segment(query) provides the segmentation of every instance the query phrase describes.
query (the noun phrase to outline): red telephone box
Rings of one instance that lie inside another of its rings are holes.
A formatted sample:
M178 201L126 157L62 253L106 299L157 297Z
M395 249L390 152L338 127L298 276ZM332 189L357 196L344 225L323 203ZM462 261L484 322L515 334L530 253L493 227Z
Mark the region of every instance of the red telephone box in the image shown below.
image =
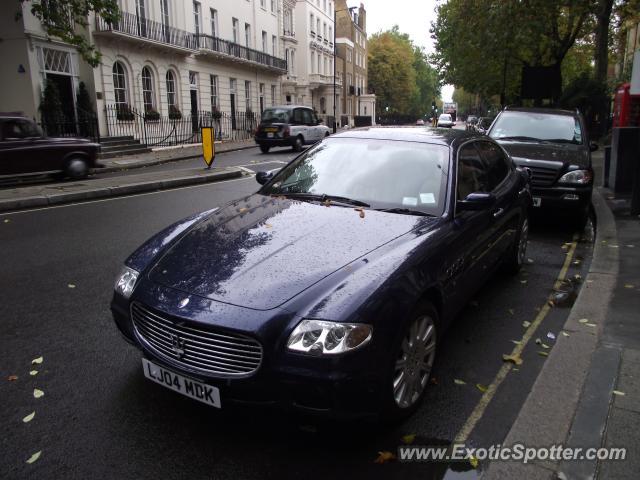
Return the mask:
M630 95L630 83L626 83L621 85L616 89L614 101L613 118L613 127L629 127L640 126L640 95Z

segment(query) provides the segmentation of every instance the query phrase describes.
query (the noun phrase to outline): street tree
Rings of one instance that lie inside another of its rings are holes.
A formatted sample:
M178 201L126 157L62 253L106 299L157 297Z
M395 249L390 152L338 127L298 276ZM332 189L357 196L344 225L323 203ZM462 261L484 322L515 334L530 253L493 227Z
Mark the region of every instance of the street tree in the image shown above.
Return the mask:
M101 16L108 23L114 23L120 18L120 12L117 0L18 0L19 10L16 14L16 18L21 18L23 9L27 7L40 22L47 35L57 38L71 45L75 46L81 56L85 60L93 67L99 66L101 54L89 40L85 30L87 26L90 13L94 13Z

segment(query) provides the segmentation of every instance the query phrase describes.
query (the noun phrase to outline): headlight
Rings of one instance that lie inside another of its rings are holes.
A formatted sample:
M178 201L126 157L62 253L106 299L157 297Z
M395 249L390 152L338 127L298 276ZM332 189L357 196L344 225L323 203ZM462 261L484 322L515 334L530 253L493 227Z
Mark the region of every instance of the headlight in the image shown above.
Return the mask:
M126 298L129 298L135 286L139 273L137 271L125 266L117 278L115 285L115 291L120 294Z
M286 346L290 350L318 355L331 355L340 354L361 347L370 341L372 334L372 327L366 324L344 323L316 320L302 320L290 335Z
M558 181L558 183L575 184L590 184L592 180L592 175L591 171L587 170L574 170L563 175Z

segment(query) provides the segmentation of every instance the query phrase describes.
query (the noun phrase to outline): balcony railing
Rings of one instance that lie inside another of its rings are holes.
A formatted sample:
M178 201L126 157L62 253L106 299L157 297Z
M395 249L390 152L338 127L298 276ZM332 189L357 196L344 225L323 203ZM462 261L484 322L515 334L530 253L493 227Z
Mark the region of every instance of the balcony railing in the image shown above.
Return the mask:
M293 30L285 29L283 31L283 36L288 37L296 38L295 37L295 33Z
M287 65L286 60L276 57L260 51L249 48L233 42L208 35L200 35L197 39L197 43L199 48L231 56L240 59L258 63L265 66L283 71L287 71Z
M100 17L96 16L96 30L102 32L116 32L131 36L178 47L182 49L197 50L197 38L195 34L168 26L128 12L122 12L121 17L117 22L109 23Z

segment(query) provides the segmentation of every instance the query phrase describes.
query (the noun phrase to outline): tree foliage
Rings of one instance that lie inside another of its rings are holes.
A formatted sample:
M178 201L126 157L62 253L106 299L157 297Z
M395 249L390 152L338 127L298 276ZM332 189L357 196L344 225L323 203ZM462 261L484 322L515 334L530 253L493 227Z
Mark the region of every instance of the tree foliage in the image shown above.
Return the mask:
M370 37L368 51L368 57L369 87L376 92L378 108L391 114L422 116L431 110L431 102L439 97L440 93L439 79L437 73L427 62L427 57L422 48L414 45L408 35L399 31L398 27L394 26L391 30L377 33Z
M17 17L21 16L23 7L29 8L31 12L41 23L46 33L76 47L80 55L93 67L99 66L101 54L89 40L85 29L88 24L89 13L99 14L107 23L114 23L120 18L120 11L116 0L18 0L20 8Z
M442 80L483 96L502 95L503 102L518 96L522 66L560 66L578 38L583 38L593 16L595 0L450 0L439 5L437 19L432 25L431 31L435 44L435 53L432 60L438 67Z

